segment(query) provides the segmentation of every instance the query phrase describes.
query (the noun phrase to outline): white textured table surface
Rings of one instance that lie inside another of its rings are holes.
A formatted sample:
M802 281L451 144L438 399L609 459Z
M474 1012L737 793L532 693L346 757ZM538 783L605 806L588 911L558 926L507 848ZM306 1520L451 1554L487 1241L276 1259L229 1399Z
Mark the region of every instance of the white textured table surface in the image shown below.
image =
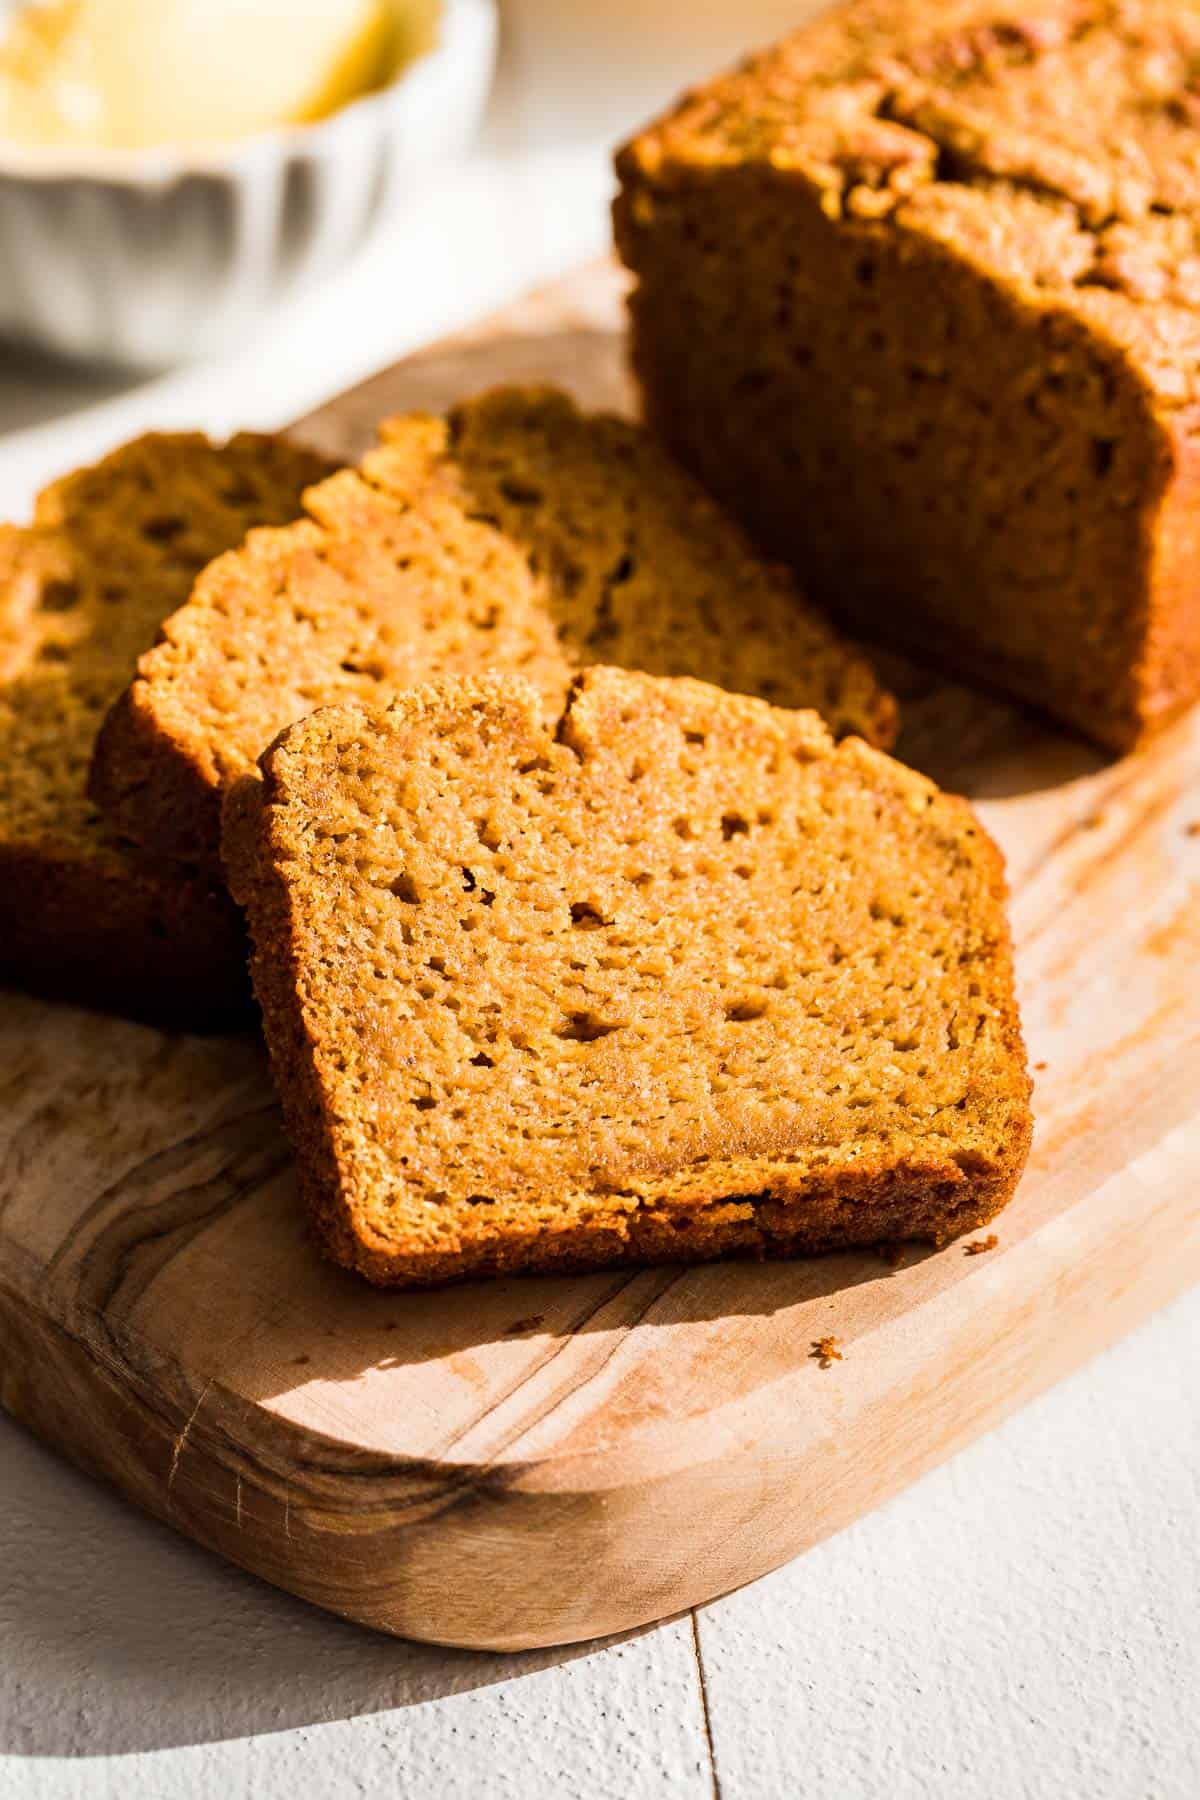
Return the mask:
M1197 1292L887 1508L778 1574L691 1617L615 1644L503 1660L373 1639L256 1584L135 1514L0 1420L0 1795L141 1800L355 1795L637 1797L661 1794L963 1800L1195 1800L1200 1777L1200 1297ZM506 66L487 141L328 288L298 305L236 358L121 390L0 361L0 516L21 516L40 481L149 425L268 426L295 416L365 373L605 247L608 142L679 82L725 54L739 36L767 35L799 10L795 1L508 0Z

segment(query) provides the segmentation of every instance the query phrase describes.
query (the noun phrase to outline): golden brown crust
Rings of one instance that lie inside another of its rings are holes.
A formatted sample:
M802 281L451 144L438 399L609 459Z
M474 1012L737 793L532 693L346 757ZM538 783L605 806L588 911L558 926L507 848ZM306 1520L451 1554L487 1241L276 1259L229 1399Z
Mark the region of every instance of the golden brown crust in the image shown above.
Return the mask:
M226 799L224 844L230 887L247 912L255 947L252 968L283 1106L316 1227L333 1257L383 1285L420 1285L507 1271L793 1253L910 1238L940 1240L983 1225L1009 1198L1029 1150L1029 1085L1013 989L1001 858L966 805L854 739L835 747L817 720L697 684L595 668L578 677L554 731L542 724L540 696L522 681L462 681L406 692L383 714L345 707L322 711L284 733Z
M293 516L302 488L328 466L308 452L279 440L245 434L218 448L195 434L150 435L55 483L38 498L33 525L0 530L0 979L54 995L174 1024L219 1025L248 1017L244 938L235 909L212 880L136 853L103 821L84 790L96 728L166 615L179 603L203 562L241 538L251 522Z
M308 519L281 532L255 533L245 547L207 570L105 725L97 749L91 792L123 831L158 854L195 860L218 872L220 791L249 768L276 732L316 707L353 699L381 705L403 687L440 675L517 670L535 683L554 717L575 669L599 657L659 673L695 675L792 705L816 705L839 733L854 731L883 746L896 736L896 706L865 663L798 594L790 574L762 562L699 486L674 466L644 432L611 416L583 416L563 394L547 389L503 389L463 404L445 420L420 415L384 423L381 444L358 471L344 470L307 496Z
M119 695L97 733L88 779L88 794L113 829L164 862L206 869L211 879L218 879L219 835L213 832L211 808L198 803L197 795L219 791L219 777L210 760L199 757L189 735L169 732L150 703L145 685L137 680Z
M264 783L256 776L243 776L228 789L223 804L223 853L231 892L248 920L252 920L250 972L289 1133L298 1155L300 1184L314 1224L334 1260L353 1267L354 1240L340 1208L331 1202L339 1187L336 1151L322 1094L313 1038L295 1002L304 982L304 971L290 927L287 875L269 856L269 822L264 813Z
M1200 409L1190 408L1175 414L1170 423L1170 473L1158 513L1147 520L1147 560L1151 571L1144 643L1137 670L1136 736L1164 725L1195 700L1200 676L1200 483Z
M854 0L689 96L619 154L618 245L639 280L631 301L634 358L650 417L675 451L821 599L862 629L1041 707L1111 748L1126 749L1195 698L1200 688L1200 585L1194 577L1197 509L1192 442L1200 390L1200 110L1193 77L1200 58L1200 6L1153 0L954 0L933 9L915 0Z
M73 859L59 840L46 845L0 843L0 889L20 901L3 909L0 982L64 1001L180 1029L199 1031L244 1028L254 1019L244 924L226 892L201 878L190 878L178 868L159 869L150 859L116 850L110 857L88 850Z

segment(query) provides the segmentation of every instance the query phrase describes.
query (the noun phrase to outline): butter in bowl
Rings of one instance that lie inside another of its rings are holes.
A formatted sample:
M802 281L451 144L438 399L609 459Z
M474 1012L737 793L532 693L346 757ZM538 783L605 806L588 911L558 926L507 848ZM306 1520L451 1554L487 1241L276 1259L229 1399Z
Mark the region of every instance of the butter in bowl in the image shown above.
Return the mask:
M472 138L486 102L496 52L495 0L109 0L0 0L0 337L89 362L156 368L209 353L241 340L278 300L343 264L391 199Z

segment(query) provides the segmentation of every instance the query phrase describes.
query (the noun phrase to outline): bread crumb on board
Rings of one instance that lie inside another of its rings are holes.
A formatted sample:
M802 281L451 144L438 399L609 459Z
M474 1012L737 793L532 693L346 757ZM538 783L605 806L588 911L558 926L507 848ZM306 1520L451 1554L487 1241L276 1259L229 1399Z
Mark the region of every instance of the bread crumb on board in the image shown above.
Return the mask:
M970 1241L964 1247L965 1254L969 1256L977 1256L990 1251L997 1247L999 1241L997 1235L993 1233L983 1238Z
M839 1345L840 1341L835 1335L827 1335L813 1341L810 1353L811 1358L817 1361L820 1368L825 1369L829 1368L833 1362L845 1360Z

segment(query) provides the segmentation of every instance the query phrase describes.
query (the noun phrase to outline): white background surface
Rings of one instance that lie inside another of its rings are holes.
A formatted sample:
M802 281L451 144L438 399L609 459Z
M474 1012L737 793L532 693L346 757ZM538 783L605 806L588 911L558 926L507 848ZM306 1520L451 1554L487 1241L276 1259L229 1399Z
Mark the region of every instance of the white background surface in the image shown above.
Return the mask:
M613 1644L508 1659L440 1651L373 1638L259 1585L137 1515L0 1421L0 1795L135 1800L383 1795L446 1797L796 1796L796 1800L1025 1800L1197 1800L1200 1783L1200 1296L1197 1292L873 1517L781 1572L690 1617ZM127 388L0 361L0 517L22 517L39 482L147 426L262 427L283 422L394 357L605 247L609 143L684 80L791 20L797 1L508 0L506 61L487 140L466 164L441 179L331 287L297 305L236 358Z

